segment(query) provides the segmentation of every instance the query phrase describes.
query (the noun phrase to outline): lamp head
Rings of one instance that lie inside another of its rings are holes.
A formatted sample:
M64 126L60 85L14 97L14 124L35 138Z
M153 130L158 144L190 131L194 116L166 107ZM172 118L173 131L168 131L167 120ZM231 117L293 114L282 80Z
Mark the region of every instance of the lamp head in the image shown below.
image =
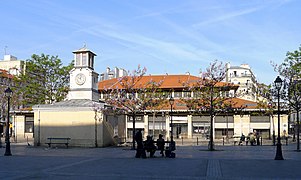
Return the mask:
M283 82L281 78L278 76L277 77L274 82L275 84L276 89L279 90L280 90Z
M174 103L174 98L171 96L169 100L170 105L173 105Z
M5 90L5 96L7 97L11 97L13 92L12 91L9 87Z

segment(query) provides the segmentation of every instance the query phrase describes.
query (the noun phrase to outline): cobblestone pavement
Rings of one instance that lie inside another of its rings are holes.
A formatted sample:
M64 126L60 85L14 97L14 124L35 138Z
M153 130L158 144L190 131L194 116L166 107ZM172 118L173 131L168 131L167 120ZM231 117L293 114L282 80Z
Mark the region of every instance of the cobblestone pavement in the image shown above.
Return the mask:
M128 147L87 148L72 148L67 149L63 147L54 148L25 146L25 144L12 144L11 149L13 156L0 156L0 173L1 179L230 179L301 179L301 152L295 151L297 144L282 145L284 160L274 160L276 147L274 146L216 146L216 151L208 151L206 146L178 146L176 151L176 158L163 158L156 152L157 157L153 158L141 159L134 158L135 152ZM2 148L3 155L6 148Z

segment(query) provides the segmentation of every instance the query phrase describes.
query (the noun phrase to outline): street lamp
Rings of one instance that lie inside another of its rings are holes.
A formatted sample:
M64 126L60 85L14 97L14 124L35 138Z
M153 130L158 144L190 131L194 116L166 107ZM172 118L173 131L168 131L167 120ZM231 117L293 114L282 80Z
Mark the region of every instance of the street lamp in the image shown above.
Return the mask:
M9 129L9 123L10 125L9 120L10 104L10 99L12 95L12 90L8 87L5 91L5 95L8 99L8 104L7 102L8 106L7 104L8 107L7 112L6 127L6 134L5 138L6 146L5 154L3 155L7 156L11 156L12 155L11 153L10 144Z
M171 144L173 141L173 126L172 113L172 109L174 102L174 98L171 96L169 100L169 101L171 108L170 116L171 124L170 122L171 132L170 130L171 136L170 134Z
M282 80L278 75L275 81L274 81L276 89L277 89L278 106L278 129L277 146L275 160L284 160L283 156L282 155L281 143L280 138L280 92L282 85L283 81Z

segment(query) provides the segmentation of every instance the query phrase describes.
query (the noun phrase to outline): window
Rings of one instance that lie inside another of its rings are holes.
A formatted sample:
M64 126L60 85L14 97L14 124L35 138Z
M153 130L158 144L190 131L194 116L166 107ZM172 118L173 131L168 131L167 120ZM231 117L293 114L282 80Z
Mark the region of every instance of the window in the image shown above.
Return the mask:
M81 58L80 54L76 54L76 65L79 66L80 64L80 58Z
M191 97L191 92L190 91L187 91L183 92L183 97Z
M201 92L199 91L194 91L193 93L193 97L198 98L199 97L200 99L201 95Z
M91 54L89 57L89 67L93 67L93 59Z
M183 97L182 96L182 92L174 92L174 97L177 98Z
M82 65L85 66L87 65L87 54L83 53L85 54L82 54Z
M134 120L139 122L140 121L144 121L144 120L143 116L137 116L134 118L136 119ZM128 121L133 121L133 116L129 115L129 117Z
M237 74L237 71L234 71L234 75L236 78Z
M33 133L34 129L34 117L25 117L25 133Z

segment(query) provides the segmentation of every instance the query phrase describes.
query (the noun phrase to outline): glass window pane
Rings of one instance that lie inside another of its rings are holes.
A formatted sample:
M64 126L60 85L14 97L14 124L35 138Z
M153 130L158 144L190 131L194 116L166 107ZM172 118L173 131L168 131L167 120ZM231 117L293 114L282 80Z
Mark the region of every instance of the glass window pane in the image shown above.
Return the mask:
M34 117L25 117L25 133L33 133L34 129Z
M82 54L82 65L85 66L87 65L87 54Z

